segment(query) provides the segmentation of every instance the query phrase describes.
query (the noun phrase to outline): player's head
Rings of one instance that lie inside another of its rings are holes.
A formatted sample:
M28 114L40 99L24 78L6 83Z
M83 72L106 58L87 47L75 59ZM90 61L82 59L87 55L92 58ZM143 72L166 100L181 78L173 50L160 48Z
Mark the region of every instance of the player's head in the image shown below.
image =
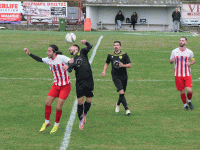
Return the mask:
M119 41L115 41L113 47L114 45L114 50L116 51L120 51L121 47L121 42Z
M63 53L59 51L59 48L55 45L49 45L50 49L51 47L54 53L62 55Z
M77 51L78 52L80 49L80 47L78 45L74 44L75 45L71 45L69 48L69 51L71 55L75 55Z
M180 44L179 42L180 47L184 47L187 43L187 38L186 37L182 37L180 40Z

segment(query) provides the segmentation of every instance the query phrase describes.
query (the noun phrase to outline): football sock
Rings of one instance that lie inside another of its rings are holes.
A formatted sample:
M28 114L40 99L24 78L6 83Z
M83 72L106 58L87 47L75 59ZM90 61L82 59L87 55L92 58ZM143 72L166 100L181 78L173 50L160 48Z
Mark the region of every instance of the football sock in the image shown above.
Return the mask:
M84 114L87 115L87 113L89 110L91 106L91 103L89 103L86 101L85 100L84 107Z
M185 108L187 105L187 103L185 103L184 106Z
M59 123L62 113L62 109L57 111L56 112L56 118L55 122L58 123Z
M126 100L124 96L124 94L120 94L121 100L122 103L126 111L127 109L128 111L128 108Z
M192 101L188 99L188 103L190 103Z
M51 121L45 119L45 124L47 124Z
M83 113L83 104L81 105L77 105L77 109L79 120L82 120L83 116L82 117Z
M54 125L58 127L59 125L60 124L55 122Z
M121 102L122 97L121 99L121 94L119 94L119 98L117 103L118 107L122 101Z
M191 92L192 93L187 93L187 97L190 101L192 98L193 93Z
M185 104L186 102L186 98L185 94L181 94L181 98L183 103Z
M46 120L50 120L51 108L51 106L45 106L45 118Z

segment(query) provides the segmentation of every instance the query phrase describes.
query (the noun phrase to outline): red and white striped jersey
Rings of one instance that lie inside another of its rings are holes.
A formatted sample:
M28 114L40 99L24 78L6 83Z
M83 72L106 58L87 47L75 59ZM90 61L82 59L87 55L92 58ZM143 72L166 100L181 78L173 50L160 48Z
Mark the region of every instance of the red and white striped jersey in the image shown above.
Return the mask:
M193 52L189 49L187 48L183 51L178 48L174 49L171 53L171 55L170 59L175 58L175 65L174 70L175 68L175 76L181 77L190 76L191 76L191 70L190 66L187 66L186 63L189 62L189 58L193 58L194 56Z
M61 86L65 85L70 84L70 80L69 78L68 71L64 71L62 67L64 64L69 63L67 62L71 59L70 58L63 55L57 55L55 59L47 58L49 57L43 58L42 57L42 61L47 64L49 65L50 71L51 69L53 76L54 74L54 84L58 86Z

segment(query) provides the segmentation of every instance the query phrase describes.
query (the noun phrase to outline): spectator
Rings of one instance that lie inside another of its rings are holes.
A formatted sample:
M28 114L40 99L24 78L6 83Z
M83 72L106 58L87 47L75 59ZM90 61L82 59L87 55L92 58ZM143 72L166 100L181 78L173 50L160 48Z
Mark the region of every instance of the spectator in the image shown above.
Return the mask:
M179 32L179 26L181 15L179 11L178 12L178 8L175 8L175 10L172 14L173 22L173 32L177 32L175 31Z
M115 22L117 26L117 29L120 30L120 28L123 28L121 27L122 21L124 21L124 16L121 11L119 11L115 18Z
M135 27L136 22L137 24L137 13L135 11L131 17L131 23L133 26L133 30L136 30Z

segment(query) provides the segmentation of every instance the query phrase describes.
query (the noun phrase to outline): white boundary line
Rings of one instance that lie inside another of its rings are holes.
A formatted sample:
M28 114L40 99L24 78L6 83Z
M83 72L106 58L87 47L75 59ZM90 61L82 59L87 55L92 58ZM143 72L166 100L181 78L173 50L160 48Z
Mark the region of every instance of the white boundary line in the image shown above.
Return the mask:
M73 123L75 119L77 108L77 106L78 102L76 98L70 115L70 118L66 127L66 129L62 144L62 147L61 145L60 150L66 150L67 146L68 147L70 140L71 133L72 131ZM89 63L91 64L96 54L97 49L100 44L101 41L103 37L102 35L98 40L97 44L93 50L93 52L90 58Z
M0 80L45 80L43 81L47 80L46 81L48 80L53 81L53 79L51 78L14 78L0 77ZM129 79L128 82L169 82L173 81L173 82L176 80L153 80L149 79L137 80ZM94 79L94 81L98 81L100 82L104 81L106 82L108 81L109 82L113 80L109 79ZM200 81L200 77L199 79L195 79L191 81ZM77 79L69 79L74 81Z

